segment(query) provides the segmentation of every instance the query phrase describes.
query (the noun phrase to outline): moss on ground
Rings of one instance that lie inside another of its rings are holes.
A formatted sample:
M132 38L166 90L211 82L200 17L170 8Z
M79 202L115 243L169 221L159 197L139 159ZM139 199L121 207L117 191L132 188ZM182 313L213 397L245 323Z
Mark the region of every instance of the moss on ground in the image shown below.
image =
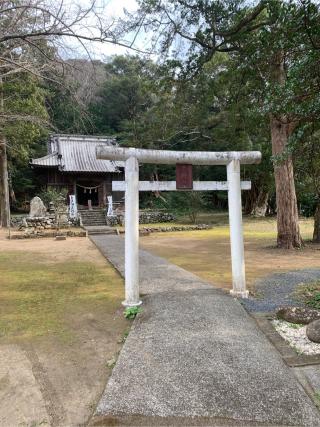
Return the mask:
M52 334L56 335L65 340L71 338L72 334L65 317L71 313L102 309L114 312L119 305L123 291L122 280L115 270L109 265L103 266L84 261L55 262L40 253L32 253L18 251L0 252L0 338L32 338Z

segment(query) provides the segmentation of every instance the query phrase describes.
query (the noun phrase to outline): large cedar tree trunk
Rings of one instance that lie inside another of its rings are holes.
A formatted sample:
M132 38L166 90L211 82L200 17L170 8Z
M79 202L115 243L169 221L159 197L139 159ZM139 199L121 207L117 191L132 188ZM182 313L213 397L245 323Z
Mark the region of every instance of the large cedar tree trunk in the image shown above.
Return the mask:
M289 117L284 114L277 116L271 113L270 120L272 147L272 152L276 159L274 169L276 192L277 214L277 226L278 230L277 243L279 247L288 249L301 247L302 243L299 227L298 216L298 211L294 178L292 157L286 150L288 139L292 134L297 123L293 122ZM271 66L273 81L276 85L284 85L286 81L285 60L284 52L280 50L274 56L271 62Z
M299 223L297 203L293 170L293 164L291 156L287 154L283 158L275 162L274 170L276 190L277 218L277 226L278 230L277 243L279 247L290 249L301 247L302 243L299 227ZM288 139L294 129L294 125L285 123L272 115L270 122L271 128L272 150L274 156L280 155L285 152Z
M6 140L4 136L0 134L0 227L4 227L6 228L10 226L10 202L9 191L8 168L7 159ZM3 112L4 110L3 81L0 75L0 111Z
M8 174L7 161L6 146L5 139L1 137L0 142L0 227L9 227L10 223L10 212L9 191Z
M318 199L318 200L315 213L314 216L314 226L313 237L313 241L317 243L320 243L320 199Z

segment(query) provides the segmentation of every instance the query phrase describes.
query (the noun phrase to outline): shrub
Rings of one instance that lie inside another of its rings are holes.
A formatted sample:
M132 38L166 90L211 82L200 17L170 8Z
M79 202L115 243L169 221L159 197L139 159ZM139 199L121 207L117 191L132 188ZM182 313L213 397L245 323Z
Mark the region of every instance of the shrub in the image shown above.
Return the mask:
M58 207L66 205L67 191L66 189L62 189L59 191L53 188L49 188L47 189L43 189L39 195L39 196L42 200L48 209L51 203L52 204L55 210L55 211L60 208Z

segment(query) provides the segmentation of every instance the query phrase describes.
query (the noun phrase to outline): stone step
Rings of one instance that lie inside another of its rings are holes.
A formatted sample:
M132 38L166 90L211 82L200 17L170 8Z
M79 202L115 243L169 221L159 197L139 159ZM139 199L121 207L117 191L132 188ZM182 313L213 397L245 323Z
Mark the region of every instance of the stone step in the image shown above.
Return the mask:
M98 230L94 230L96 231L92 231L88 232L88 235L111 235L118 234L115 231L109 232L110 231Z
M97 219L102 220L100 219L105 219L105 215L101 216L82 216L80 217L84 219L88 219L92 220Z
M107 225L106 222L107 221L82 221L82 224L87 225Z
M92 210L86 209L80 209L77 211L82 212L90 213L93 212L102 212L106 209L100 208L98 209L90 209Z
M95 212L89 213L83 212L85 213L80 213L81 216L86 216L90 217L95 216L103 216L106 214L103 212Z
M89 223L91 224L83 224L83 227L88 227L92 226L97 227L103 227L107 224L103 223L105 224L95 224Z
M98 218L105 217L105 214L100 214L96 215L98 214L92 215L81 214L80 213L81 217L90 218Z
M109 234L107 235L117 234L117 230L113 228L105 225L103 226L86 226L84 227L87 231L89 236L90 235L98 235Z
M94 223L90 222L88 223L82 223L84 227L91 226L106 226L106 225L105 221L104 223L100 222L102 223Z
M105 219L105 215L101 216L81 216L82 219L94 220L96 219L100 220Z
M79 214L83 217L96 217L105 216L105 213L103 212L99 213L101 212L98 213L94 212L92 213L81 213Z
M98 218L94 217L90 218L86 217L81 217L83 221L92 221L90 222L95 221L106 222L105 217Z
M92 210L87 209L83 209L77 210L80 212L92 213L93 212L102 212L106 209L100 208L102 209L98 208L100 209L90 209Z
M93 216L95 215L89 216L91 215L86 216L88 215L81 215L81 218L96 219L94 218L100 219L105 218L105 215Z
M79 214L80 213L83 226L93 226L97 227L106 226L106 222L105 211L99 208L100 209L88 210L79 210Z

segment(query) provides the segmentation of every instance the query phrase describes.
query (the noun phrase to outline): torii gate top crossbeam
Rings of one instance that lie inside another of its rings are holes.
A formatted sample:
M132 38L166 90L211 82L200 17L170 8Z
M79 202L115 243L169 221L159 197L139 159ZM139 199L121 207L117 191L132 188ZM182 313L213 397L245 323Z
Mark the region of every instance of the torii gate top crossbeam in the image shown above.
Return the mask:
M257 151L241 151L219 152L198 152L158 150L143 149L116 147L108 147L100 145L96 149L96 155L98 159L111 160L120 160L125 161L132 157L136 158L140 163L167 164L178 164L176 163L199 165L228 165L232 160L237 160L242 164L256 164L261 162L261 153Z

